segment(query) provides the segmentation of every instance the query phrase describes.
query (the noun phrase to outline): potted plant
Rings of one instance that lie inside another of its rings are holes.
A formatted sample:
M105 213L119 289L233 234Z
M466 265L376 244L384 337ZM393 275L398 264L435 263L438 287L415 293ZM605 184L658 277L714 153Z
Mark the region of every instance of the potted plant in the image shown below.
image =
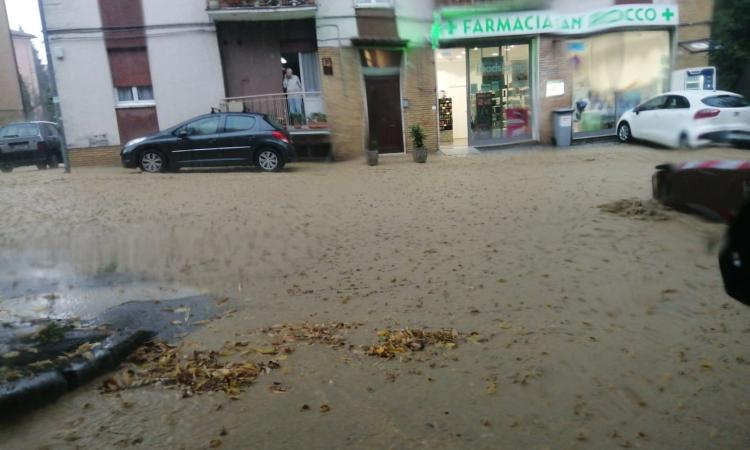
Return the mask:
M315 112L317 113L313 113L309 116L309 120L308 124L310 128L327 128L327 115L323 113Z
M374 166L378 164L379 150L377 141L373 139L370 143L369 149L366 152L366 156L368 166Z
M413 157L414 161L418 163L425 163L427 159L427 150L424 146L424 141L425 135L423 130L420 125L414 125L410 127L410 134L412 138L415 149L414 148Z

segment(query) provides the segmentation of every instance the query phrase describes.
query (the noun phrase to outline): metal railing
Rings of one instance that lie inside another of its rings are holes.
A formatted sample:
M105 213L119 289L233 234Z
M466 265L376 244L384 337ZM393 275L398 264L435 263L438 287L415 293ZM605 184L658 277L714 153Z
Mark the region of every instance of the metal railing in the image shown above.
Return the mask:
M292 94L278 93L226 98L222 100L222 107L225 111L234 112L251 112L265 114L272 118L285 127L292 128L324 129L328 127L328 123L325 104L321 92L301 92Z
M207 9L212 10L227 8L276 8L305 7L316 6L316 0L207 0Z

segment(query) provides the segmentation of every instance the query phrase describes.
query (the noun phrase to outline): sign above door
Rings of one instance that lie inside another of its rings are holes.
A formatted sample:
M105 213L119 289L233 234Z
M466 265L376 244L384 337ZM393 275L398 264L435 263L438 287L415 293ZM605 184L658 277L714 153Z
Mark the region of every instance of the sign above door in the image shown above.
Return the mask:
M550 10L544 10L508 13L494 13L488 10L478 13L474 10L468 10L463 14L461 10L453 9L444 11L437 15L433 28L432 36L434 46L438 47L440 41L447 41L487 37L545 34L575 35L592 33L616 28L677 26L679 22L678 6L667 4L632 4L615 6L578 13L562 13Z

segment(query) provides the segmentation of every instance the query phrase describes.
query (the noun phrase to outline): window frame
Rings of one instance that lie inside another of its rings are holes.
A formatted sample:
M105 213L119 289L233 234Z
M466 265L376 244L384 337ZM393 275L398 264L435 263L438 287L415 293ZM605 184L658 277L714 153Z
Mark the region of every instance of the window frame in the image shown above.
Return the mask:
M155 98L146 100L141 100L138 92L139 88L150 87L153 96L153 84L148 86L118 86L114 87L114 93L116 108L135 108L152 106L156 106L156 102ZM126 101L120 101L118 89L130 89L134 100Z
M173 135L178 136L182 130L188 130L192 124L206 120L214 119L214 118L218 121L215 133L201 134L187 134L187 137L204 136L208 136L220 134L224 131L224 123L225 118L218 114L210 116L202 117L185 123L181 126L174 130Z
M223 125L220 132L229 134L234 133L239 133L251 131L254 131L258 125L258 121L257 117L251 115L231 114L227 114L224 118ZM252 120L252 125L248 128L237 130L228 130L228 125L231 118L247 119Z
M355 9L360 8L371 8L394 9L394 0L355 0L353 1Z

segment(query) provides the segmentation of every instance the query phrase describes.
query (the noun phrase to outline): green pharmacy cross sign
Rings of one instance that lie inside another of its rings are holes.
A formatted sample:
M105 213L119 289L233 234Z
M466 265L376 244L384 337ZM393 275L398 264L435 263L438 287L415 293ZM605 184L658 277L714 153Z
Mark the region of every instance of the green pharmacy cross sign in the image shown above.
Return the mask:
M633 4L631 5L622 5L580 13L560 13L548 10L507 13L494 13L489 11L478 14L472 10L465 15L453 14L445 18L437 16L433 28L433 43L436 47L442 41L499 36L546 34L576 35L596 32L614 28L639 27L653 27L676 26L679 22L678 5L646 4Z

